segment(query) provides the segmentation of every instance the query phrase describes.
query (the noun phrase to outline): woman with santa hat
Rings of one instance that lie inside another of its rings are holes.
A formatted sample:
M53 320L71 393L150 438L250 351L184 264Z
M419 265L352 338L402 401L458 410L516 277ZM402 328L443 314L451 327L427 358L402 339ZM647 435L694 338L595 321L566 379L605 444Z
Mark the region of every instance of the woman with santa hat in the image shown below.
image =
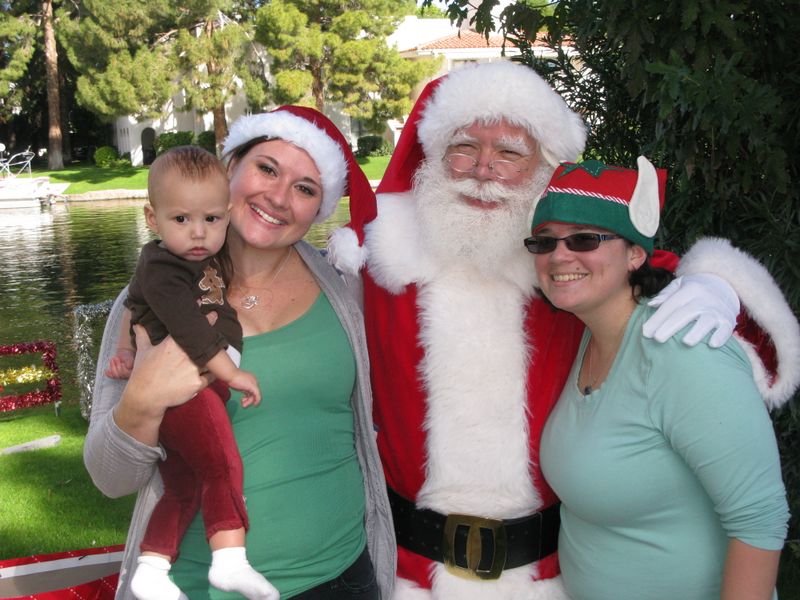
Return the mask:
M271 112L242 117L233 124L222 153L228 168L232 206L225 265L228 294L245 334L241 368L256 373L265 399L260 406L242 410L236 401L227 406L244 465L244 488L250 521L247 556L255 569L267 577L285 598L389 599L395 571L396 549L383 476L372 427L369 370L362 314L347 279L337 273L317 250L302 240L312 224L330 217L341 197L373 194L344 137L324 115L310 108L282 107ZM169 338L154 348L140 334L136 365L127 385L98 372L84 462L97 486L112 498L138 492L125 550L116 598L131 599L130 576L135 566L144 525L162 489L156 464L163 456L156 432L165 410L188 400L209 382ZM184 597L224 597L207 582L210 557L200 517L194 517L170 573ZM116 344L124 292L114 305L107 324L98 364L103 366Z

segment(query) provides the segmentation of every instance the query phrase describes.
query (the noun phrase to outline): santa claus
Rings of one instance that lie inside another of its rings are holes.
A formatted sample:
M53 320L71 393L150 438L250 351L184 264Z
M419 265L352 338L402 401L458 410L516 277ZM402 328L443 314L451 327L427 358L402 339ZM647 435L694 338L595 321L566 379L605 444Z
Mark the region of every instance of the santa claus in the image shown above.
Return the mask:
M542 79L527 67L503 61L464 68L428 85L410 116L378 192L377 207L366 199L351 198L351 224L333 234L329 247L333 263L342 270L362 273L365 315L372 370L375 426L391 499L399 549L397 599L506 600L566 598L558 576L556 546L559 523L557 498L544 480L538 465L539 437L548 414L557 399L575 354L582 326L571 314L554 311L535 295L536 279L531 256L524 247L533 207L560 161L575 161L585 142L585 124ZM731 272L730 256L745 267L743 278L758 276L761 298L751 298L766 316L760 324L774 336L780 365L794 361L779 359L800 347L797 325L779 290L758 264L722 242L690 259L696 270ZM712 280L718 288L708 292L728 319L704 311L694 342L715 327L723 340L731 331L740 306L732 289L714 276L706 276L700 286L685 278L672 288L691 297ZM762 380L775 405L790 395L800 376L787 370L763 374ZM656 324L666 336L680 328L699 311L678 309L685 301L679 299Z

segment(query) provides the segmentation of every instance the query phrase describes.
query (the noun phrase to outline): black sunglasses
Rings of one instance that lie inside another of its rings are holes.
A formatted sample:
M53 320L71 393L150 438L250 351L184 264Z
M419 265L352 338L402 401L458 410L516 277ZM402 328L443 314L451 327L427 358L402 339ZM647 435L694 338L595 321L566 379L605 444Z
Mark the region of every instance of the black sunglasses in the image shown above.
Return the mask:
M568 250L576 252L589 252L597 249L602 241L618 239L622 236L611 234L587 233L576 233L565 237L559 238L548 236L534 235L524 240L524 243L528 251L533 254L546 254L552 252L556 249L558 241L564 241Z

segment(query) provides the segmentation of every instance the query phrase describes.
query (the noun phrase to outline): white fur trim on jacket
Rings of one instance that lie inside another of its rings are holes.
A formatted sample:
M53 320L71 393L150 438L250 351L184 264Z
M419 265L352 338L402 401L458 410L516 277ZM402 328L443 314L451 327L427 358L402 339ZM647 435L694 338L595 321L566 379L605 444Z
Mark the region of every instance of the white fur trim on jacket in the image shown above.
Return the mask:
M289 142L305 151L311 157L320 173L323 195L322 204L314 222L318 223L327 219L334 211L345 190L347 179L347 162L342 148L323 130L308 120L286 111L278 110L271 112L242 116L233 123L223 146L223 156L227 156L231 151L255 138L262 137L279 138Z
M444 513L476 514L509 519L539 510L543 505L530 469L530 446L527 405L527 386L529 346L524 327L527 303L533 287L531 257L521 246L519 253L494 273L483 273L468 264L444 262L429 255L421 237L414 197L409 194L391 194L378 197L378 217L365 228L369 270L376 282L391 293L401 293L406 285L416 284L420 342L425 353L418 367L425 384L426 402L425 422L426 450L425 480L416 497L417 505ZM438 564L433 567L433 592L403 582L395 595L395 600L519 600L567 600L558 581L534 581L536 564L506 571L498 581L471 583L447 572Z
M561 576L551 579L536 581L531 581L525 568L504 571L503 578L510 576L515 579L514 585L509 586L508 595L498 596L498 591L491 581L472 581L449 577L446 591L438 587L439 579L436 574L432 591L420 588L410 581L403 579L397 579L392 600L448 600L456 598L462 600L571 600L564 588ZM443 572L443 568L437 565L436 569Z
M478 120L493 121L503 120L513 125L524 127L540 144L545 158L554 167L564 161L574 162L584 147L587 131L582 119L568 107L560 95L531 68L507 61L499 61L468 66L449 74L436 89L428 102L418 125L418 135L426 156L443 156L454 132Z
M706 238L697 242L681 260L677 274L696 273L712 273L726 280L734 289L749 314L762 329L770 336L775 347L778 361L776 377L771 381L763 364L754 349L745 340L740 340L751 360L757 385L770 409L780 407L788 400L800 385L800 326L780 289L765 267L748 254L732 246L728 240L717 238Z

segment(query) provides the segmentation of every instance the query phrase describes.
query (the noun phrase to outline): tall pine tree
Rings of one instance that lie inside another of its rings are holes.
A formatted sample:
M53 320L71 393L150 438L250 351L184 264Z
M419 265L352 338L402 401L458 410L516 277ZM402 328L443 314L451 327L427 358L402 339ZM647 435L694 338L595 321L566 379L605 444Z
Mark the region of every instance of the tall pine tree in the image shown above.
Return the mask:
M254 50L247 18L254 8L252 2L235 2L231 0L192 0L176 4L165 0L116 0L113 4L102 0L83 0L79 11L62 31L70 60L79 71L78 100L92 111L109 119L118 116L156 117L161 115L167 102L180 92L185 101L183 108L213 113L218 144L226 136L227 130L224 108L226 101L240 89L237 81L242 82L252 105L264 105L267 87L263 77L263 61Z
M56 41L54 10L54 0L16 0L12 2L0 2L0 81L0 119L6 121L30 104L31 74L43 73L46 88L48 143L48 167L52 170L63 169L62 138L62 77L59 71L59 50Z
M430 60L415 62L403 60L396 50L388 47L385 40L394 29L402 16L415 12L415 3L404 0L274 0L257 11L256 38L266 49L271 58L271 70L275 83L274 97L277 102L308 104L322 111L329 103L338 104L346 114L362 120L370 129L381 130L387 119L401 117L410 111L410 94L416 83L435 72L436 62Z

